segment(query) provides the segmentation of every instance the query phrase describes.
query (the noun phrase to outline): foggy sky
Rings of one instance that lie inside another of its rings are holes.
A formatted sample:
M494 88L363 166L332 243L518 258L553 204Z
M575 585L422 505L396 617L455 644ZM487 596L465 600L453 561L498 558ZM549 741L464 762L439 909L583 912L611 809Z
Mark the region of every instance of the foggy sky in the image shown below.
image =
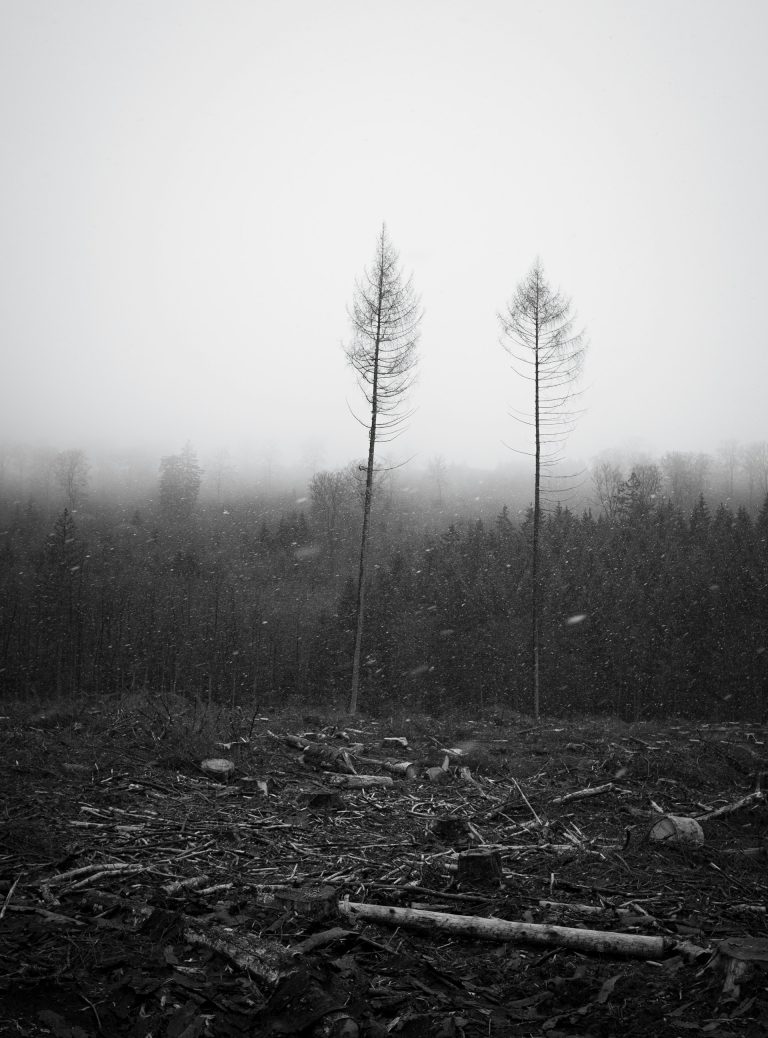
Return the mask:
M349 414L357 393L341 347L350 332L345 311L384 220L425 307L415 418L390 454L492 465L528 443L506 412L528 400L498 342L497 314L538 255L553 285L570 295L591 343L584 378L586 412L569 442L569 453L583 457L629 442L636 450L713 450L722 440L766 440L768 360L763 299L768 281L768 148L765 131L768 5L756 2L549 0L395 0L385 5L359 0L223 0L217 4L186 0L0 0L0 441L46 441L60 447L151 447L168 454L189 440L201 450L226 445L289 460L304 455L330 466L365 453L365 434Z

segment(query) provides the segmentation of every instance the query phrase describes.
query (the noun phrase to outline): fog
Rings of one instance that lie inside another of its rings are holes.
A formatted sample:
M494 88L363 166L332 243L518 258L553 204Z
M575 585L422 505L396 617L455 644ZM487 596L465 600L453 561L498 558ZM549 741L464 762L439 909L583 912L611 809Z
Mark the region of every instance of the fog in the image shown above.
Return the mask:
M457 464L493 466L529 444L507 413L527 397L500 346L497 314L538 255L554 285L570 296L590 342L583 385L585 413L569 441L569 454L584 460L614 446L635 451L712 451L724 440L765 440L768 360L763 299L768 277L768 146L765 132L768 8L761 2L485 2L244 2L6 2L0 8L0 318L2 353L0 441L162 455L190 440L204 459L225 446L232 457L331 466L365 453L365 433L349 414L358 394L343 353L354 283L371 259L383 220L425 307L413 420L389 455L426 465L437 453Z

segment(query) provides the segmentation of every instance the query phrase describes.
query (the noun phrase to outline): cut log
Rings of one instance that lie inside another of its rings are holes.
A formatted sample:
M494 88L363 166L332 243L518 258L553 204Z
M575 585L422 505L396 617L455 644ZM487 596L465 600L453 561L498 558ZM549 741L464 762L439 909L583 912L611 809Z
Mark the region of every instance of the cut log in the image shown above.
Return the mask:
M412 762L404 761L385 761L383 764L384 769L393 774L408 781L413 781L417 779L419 774L419 769L417 765Z
M459 853L458 860L458 880L463 884L474 886L482 886L492 884L498 886L503 877L501 862L501 857L498 851L485 848L474 848Z
M438 784L450 782L450 777L444 769L440 767L431 767L426 770L426 776L430 782L436 783Z
M380 768L400 778L403 778L409 781L413 781L417 779L419 775L419 767L412 762L404 761L381 760L365 757L358 757L357 760L358 765L363 765L367 768Z
M328 782L335 786L354 789L374 787L377 786L393 786L393 780L390 776L372 775L350 775L334 774L328 776Z
M506 941L567 948L589 954L611 955L643 959L658 960L677 954L691 961L708 954L708 950L686 941L677 941L671 938L588 930L544 924L531 924L483 917L459 916L450 914L351 902L345 899L339 903L339 911L345 918L416 929L430 934L445 933L474 940Z

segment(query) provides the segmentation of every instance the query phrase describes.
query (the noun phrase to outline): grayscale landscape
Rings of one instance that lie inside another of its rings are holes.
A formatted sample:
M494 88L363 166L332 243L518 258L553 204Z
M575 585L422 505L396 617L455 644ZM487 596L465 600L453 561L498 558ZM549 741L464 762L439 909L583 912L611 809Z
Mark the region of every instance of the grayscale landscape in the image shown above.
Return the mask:
M0 1035L162 1038L301 1035L319 1038L757 1035L767 1033L768 691L768 359L763 301L768 275L767 9L762 3L449 0L370 2L0 0Z

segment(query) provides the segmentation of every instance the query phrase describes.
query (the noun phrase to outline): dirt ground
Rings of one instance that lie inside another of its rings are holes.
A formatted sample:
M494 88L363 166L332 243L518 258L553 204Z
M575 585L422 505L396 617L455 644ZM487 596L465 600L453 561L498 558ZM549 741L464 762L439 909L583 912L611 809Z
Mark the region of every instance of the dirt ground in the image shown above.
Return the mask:
M261 716L145 696L126 701L37 711L0 711L0 1034L73 1038L307 1035L346 1038L490 1036L763 1036L768 1034L768 807L761 793L768 771L766 729L750 725L628 725L598 720L534 723L520 716L453 723L430 718L348 719L309 713ZM535 924L524 936L451 932L456 916ZM399 910L383 921L361 919L355 905L380 905ZM232 774L209 773L200 766L209 757L233 761ZM463 874L478 853L489 876ZM631 937L656 938L639 952ZM666 815L700 822L661 822ZM438 914L409 917L408 908Z

